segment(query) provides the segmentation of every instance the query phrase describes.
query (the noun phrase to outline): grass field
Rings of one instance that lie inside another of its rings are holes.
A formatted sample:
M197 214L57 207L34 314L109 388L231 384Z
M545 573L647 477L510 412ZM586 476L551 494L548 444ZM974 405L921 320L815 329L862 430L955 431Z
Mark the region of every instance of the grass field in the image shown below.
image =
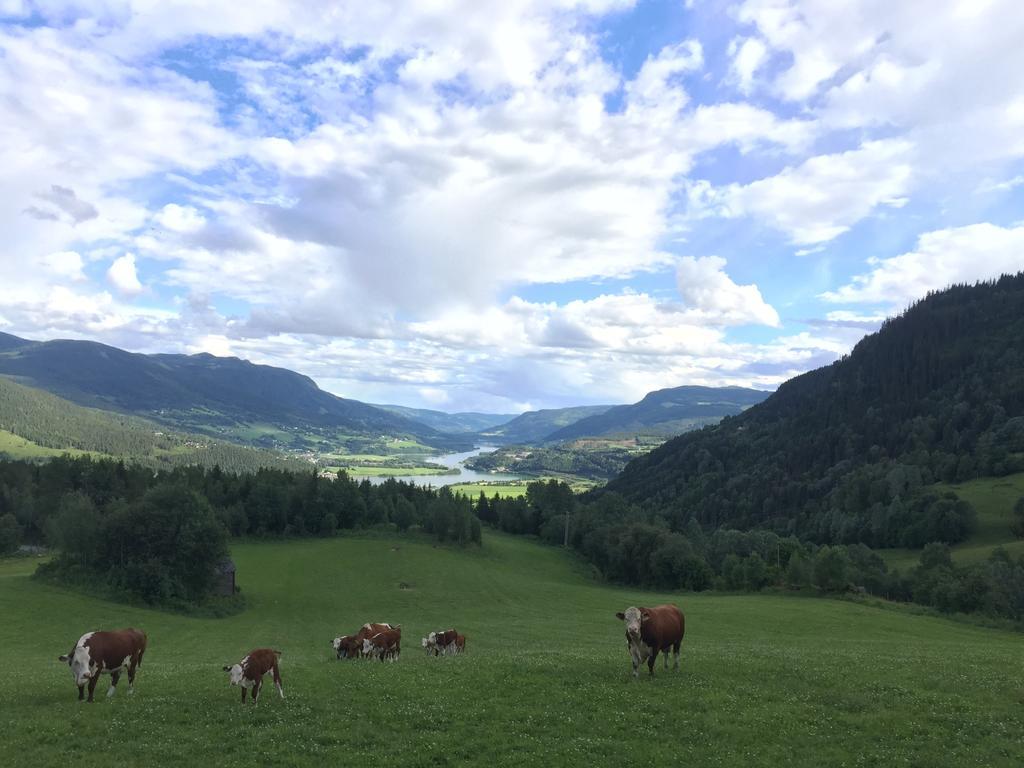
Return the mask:
M951 491L972 504L978 516L978 527L974 534L966 541L950 548L955 562L965 564L985 559L997 547L1002 547L1015 556L1024 555L1024 540L1015 539L1010 530L1013 507L1017 500L1024 496L1024 472L1000 478L981 478L958 484L940 484L934 487L940 491ZM883 556L889 566L904 569L917 565L921 550L901 549L879 549L879 554Z
M454 493L459 493L476 499L482 491L490 500L496 495L503 498L517 498L525 495L528 481L518 482L493 482L459 483L449 486Z
M654 594L601 586L563 552L488 532L483 549L456 551L402 539L374 538L238 544L232 550L250 610L225 620L192 619L104 602L31 581L32 560L0 561L0 662L4 668L2 760L4 766L306 765L662 766L1018 766L1024 751L1024 667L1021 636L903 612L817 598ZM87 629L127 626L143 627L151 640L134 695L79 705L69 670L56 660ZM616 609L676 600L688 615L682 669L634 682ZM398 663L337 662L329 645L332 636L372 619L402 623L405 651ZM264 644L281 649L285 701L267 687L258 708L239 706L239 689L229 687L221 666ZM423 632L455 625L468 637L466 656L426 659L417 645Z
M73 449L54 449L45 447L5 430L0 430L0 455L6 455L14 459L29 459L48 458L63 455L61 454L83 455L89 452Z

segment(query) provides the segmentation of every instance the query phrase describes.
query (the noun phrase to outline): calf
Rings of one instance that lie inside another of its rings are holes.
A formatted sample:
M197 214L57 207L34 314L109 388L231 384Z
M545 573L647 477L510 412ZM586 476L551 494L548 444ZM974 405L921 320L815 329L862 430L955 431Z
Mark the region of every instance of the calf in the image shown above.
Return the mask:
M127 669L130 694L134 692L134 680L147 646L147 635L139 629L127 628L115 631L97 631L84 634L67 655L60 655L59 660L68 664L79 691L79 701L84 700L86 683L88 686L88 702L94 702L94 690L101 674L111 674L111 684L107 692L107 697L114 696L121 672Z
M247 691L251 688L253 705L257 704L263 678L268 672L272 672L274 683L282 699L284 698L283 689L278 663L278 658L283 652L267 648L260 648L252 651L237 664L224 666L223 670L229 673L229 681L231 685L238 685L242 687L241 700L244 705Z
M650 608L638 607L628 607L625 612L616 613L617 618L625 622L627 646L632 658L634 678L638 677L640 664L646 661L652 678L655 661L659 652L665 653L665 669L668 669L668 650L672 649L674 656L674 667L678 670L680 649L685 631L685 620L681 611L674 605L661 605Z
M375 634L371 637L365 638L363 642L363 655L379 658L382 662L387 659L394 661L400 657L400 631L396 629L389 629Z
M335 650L338 659L347 658L358 658L362 652L362 638L356 635L347 635L335 638L332 642L332 646Z

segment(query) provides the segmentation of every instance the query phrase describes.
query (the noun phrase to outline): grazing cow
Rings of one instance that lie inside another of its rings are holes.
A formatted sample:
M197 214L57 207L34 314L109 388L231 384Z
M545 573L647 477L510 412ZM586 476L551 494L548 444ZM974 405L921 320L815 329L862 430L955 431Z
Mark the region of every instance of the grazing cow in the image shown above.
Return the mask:
M362 649L362 638L355 635L347 635L335 638L332 642L332 646L335 650L338 659L347 658L357 658L361 655Z
M252 688L252 699L254 706L257 702L261 690L263 678L268 672L272 672L274 683L282 699L284 698L283 688L278 663L278 658L283 652L267 648L260 648L252 651L237 664L224 666L223 670L229 673L229 681L231 685L242 686L241 701L244 705L247 690Z
M639 665L646 660L651 677L658 652L665 653L665 669L668 669L668 650L672 649L674 656L674 667L678 670L680 649L685 631L685 620L681 611L674 605L661 605L650 608L634 607L627 608L625 612L619 612L615 615L625 622L627 645L632 659L634 678L638 677Z
M463 653L465 650L465 644L466 640L465 635L457 634L454 642L448 646L452 653Z
M428 651L433 649L434 655L454 653L457 651L455 644L458 634L455 629L449 629L443 631L431 632L427 638L427 642Z
M134 680L147 646L147 637L144 632L131 628L114 631L99 631L86 633L78 641L69 654L60 656L59 660L68 664L79 691L79 701L83 701L86 683L88 683L88 702L94 702L94 691L101 674L111 674L111 685L107 692L108 697L113 696L122 672L127 668L130 694L134 692Z
M387 623L371 623L364 624L356 634L337 637L332 641L332 646L335 650L337 658L358 658L363 655L363 645L365 639L382 631L395 629L400 635L401 629L400 625L391 625Z
M387 659L394 661L400 657L400 645L401 635L399 629L387 629L363 640L363 652L364 656L376 657L383 661Z

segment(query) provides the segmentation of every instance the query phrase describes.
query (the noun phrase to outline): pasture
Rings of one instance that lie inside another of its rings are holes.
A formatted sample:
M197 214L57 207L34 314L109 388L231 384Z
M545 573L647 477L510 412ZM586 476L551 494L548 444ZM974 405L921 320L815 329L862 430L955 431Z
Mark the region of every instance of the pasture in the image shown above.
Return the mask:
M996 547L1004 547L1013 557L1024 555L1024 540L1015 539L1010 528L1013 518L1013 507L1017 500L1024 497L1024 472L1008 476L979 478L958 484L936 484L935 489L941 492L950 491L971 504L977 513L977 529L967 540L951 547L951 554L955 563L967 564L986 559ZM917 566L921 550L893 548L876 550L886 561L889 566L904 569Z
M229 619L194 619L101 601L29 580L31 560L0 561L0 660L4 673L0 719L3 765L281 765L368 764L394 766L487 765L1000 766L1019 765L1024 749L1024 639L1020 635L849 602L802 597L657 594L607 587L591 580L584 566L560 551L487 531L483 548L459 551L401 538L363 538L235 544L233 554L250 609ZM103 679L94 705L79 704L70 672L56 660L88 629L129 626L145 629L150 643L133 698L124 689L107 701ZM617 609L664 601L677 601L688 619L681 668L634 682ZM402 623L404 651L397 664L335 660L329 641L368 619ZM220 667L263 645L281 649L285 701L266 685L258 707L243 706ZM462 657L426 658L418 646L423 633L453 625L467 636L467 653Z

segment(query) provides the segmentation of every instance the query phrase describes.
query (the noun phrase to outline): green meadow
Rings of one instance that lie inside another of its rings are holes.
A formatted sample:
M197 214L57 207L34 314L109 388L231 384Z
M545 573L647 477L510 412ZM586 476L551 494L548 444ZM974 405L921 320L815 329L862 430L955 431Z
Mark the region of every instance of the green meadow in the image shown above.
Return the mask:
M481 549L453 550L419 539L379 537L236 544L232 551L249 608L227 619L197 619L106 602L29 579L33 559L0 560L0 661L4 670L0 723L3 766L108 765L441 766L445 765L940 766L1018 766L1024 753L1024 658L1022 636L895 609L812 597L655 594L606 586L592 579L588 568L560 550L488 532ZM87 630L131 625L144 629L151 640L134 694L103 698L104 680L96 704L79 704L69 670L56 660ZM681 670L633 680L617 609L665 601L677 602L688 617ZM335 660L329 641L369 620L402 623L404 653L395 664ZM285 701L266 685L259 706L243 705L221 669L260 645L281 649ZM428 659L418 646L423 633L453 625L467 636L466 655Z
M996 547L1002 547L1014 556L1024 555L1024 540L1015 539L1010 528L1013 518L1013 505L1024 496L1024 472L1003 477L981 478L958 484L939 484L934 487L939 491L951 491L971 504L977 513L977 529L967 540L951 547L951 553L955 563L966 564L986 559ZM901 549L881 549L877 552L884 558L889 566L904 569L917 565L921 550Z

